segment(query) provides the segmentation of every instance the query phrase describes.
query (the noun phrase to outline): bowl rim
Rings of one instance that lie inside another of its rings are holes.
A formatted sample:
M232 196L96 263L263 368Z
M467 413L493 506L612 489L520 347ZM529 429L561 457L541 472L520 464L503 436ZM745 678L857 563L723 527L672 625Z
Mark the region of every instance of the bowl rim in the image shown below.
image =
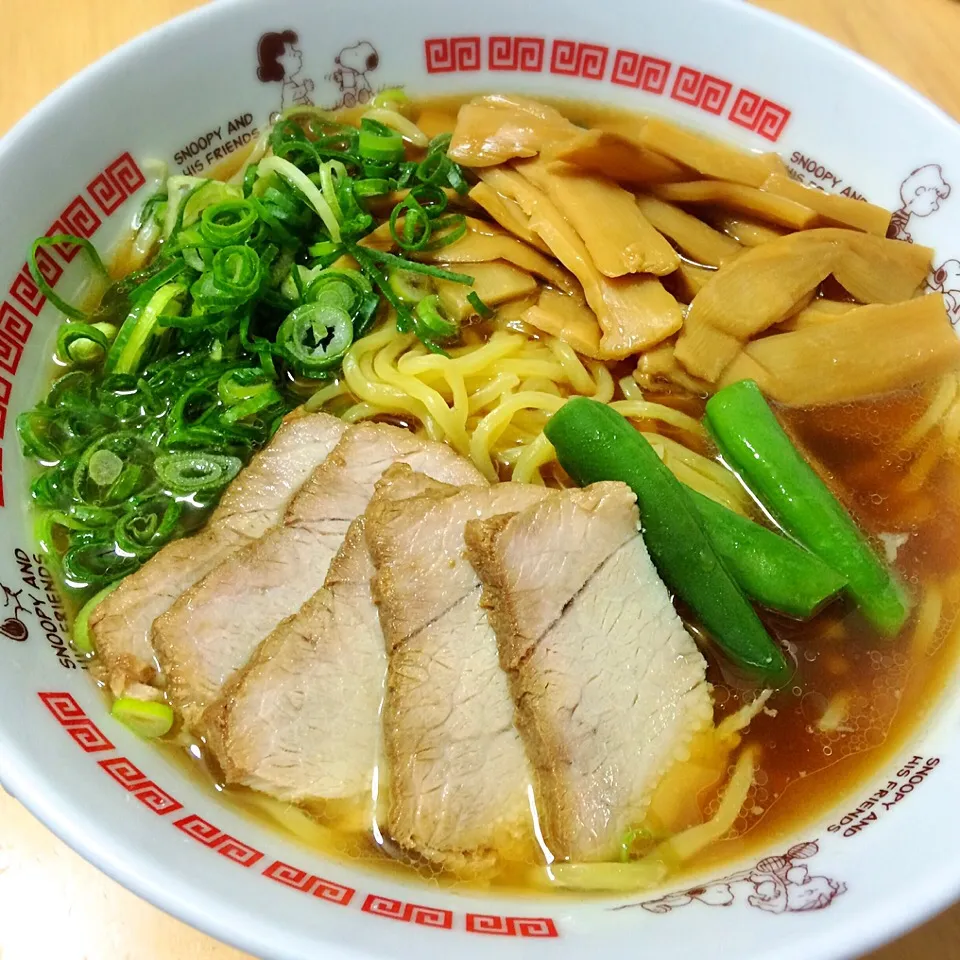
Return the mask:
M107 876L157 908L221 942L258 956L300 960L305 955L297 950L304 937L280 943L269 937L271 921L258 920L218 896L213 912L203 908L209 892L168 865L154 864L145 870L118 847L109 826L91 816L73 817L46 785L51 776L31 768L30 756L0 730L0 755L4 760L0 784L61 841ZM845 922L822 924L791 936L790 945L777 945L779 960L853 960L913 930L960 899L960 864L945 858L939 868L927 873L922 883L895 892L847 917ZM262 9L261 0L204 0L202 5L156 25L111 50L82 69L41 99L0 138L0 162L36 122L53 113L89 80L111 70L123 60L135 58L139 51L184 27L220 19L242 9ZM762 24L855 66L888 90L894 92L934 120L960 130L960 123L921 93L866 56L798 22L743 0L688 0L705 7L722 7L731 16ZM310 940L314 952L320 945L329 960L374 960L373 955L348 944ZM546 7L553 0L533 0ZM871 923L865 924L868 909Z

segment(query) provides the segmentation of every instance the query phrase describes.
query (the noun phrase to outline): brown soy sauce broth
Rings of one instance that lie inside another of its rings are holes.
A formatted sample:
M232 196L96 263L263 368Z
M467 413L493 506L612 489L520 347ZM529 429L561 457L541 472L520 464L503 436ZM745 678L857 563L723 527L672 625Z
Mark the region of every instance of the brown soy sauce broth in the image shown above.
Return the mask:
M746 740L762 748L760 773L738 824L738 835L715 844L688 867L698 869L731 859L770 843L833 806L890 761L934 705L956 663L960 606L960 468L955 443L944 437L943 423L936 425L921 443L908 450L910 432L921 420L937 387L933 384L877 400L810 409L777 409L781 422L882 554L886 543L897 549L894 565L911 595L915 610L898 638L880 639L847 602L836 601L807 624L760 612L771 633L791 646L799 669L791 687L775 695L750 727ZM735 687L721 681L714 690L718 717L740 704ZM835 729L821 730L818 725L836 696L846 698L846 712ZM931 609L940 611L934 627L927 626ZM708 674L716 678L719 664L713 659Z
M956 661L958 640L955 621L960 608L960 464L941 423L913 447L903 442L924 416L937 386L929 384L889 398L808 410L777 410L782 422L880 550L891 534L900 539L895 562L919 609L934 595L941 609L934 632L919 629L916 612L897 639L880 640L846 602L836 602L811 621L803 624L760 611L771 633L790 648L799 669L791 687L774 695L750 727L744 741L760 748L760 770L732 836L714 844L682 869L693 874L769 846L828 809L892 759L934 703ZM375 821L367 802L316 804L302 818L295 808L277 803L270 813L250 790L227 786L201 743L170 740L161 747L196 784L257 823L282 832L322 853L382 872L482 892L534 893L527 878L530 865L541 862L534 849L527 860L503 861L494 876L468 882L407 859L390 840L386 825ZM730 715L754 697L755 690L730 673L707 647L708 678L713 685L716 721ZM576 123L636 123L637 115L611 107L549 99ZM452 121L465 96L421 100L412 117L431 115L435 134ZM705 399L678 392L648 397L700 419ZM818 724L838 696L846 697L847 708L835 730L820 730ZM712 813L721 794L722 780L695 798L703 819ZM303 830L277 823L284 811L295 813ZM689 444L691 438L659 425L660 433ZM122 247L113 265L114 277L125 272ZM558 468L548 479L560 485L570 482ZM614 379L630 374L628 365L616 365ZM715 454L705 443L697 452ZM236 168L217 171L225 179ZM484 340L482 323L476 333Z

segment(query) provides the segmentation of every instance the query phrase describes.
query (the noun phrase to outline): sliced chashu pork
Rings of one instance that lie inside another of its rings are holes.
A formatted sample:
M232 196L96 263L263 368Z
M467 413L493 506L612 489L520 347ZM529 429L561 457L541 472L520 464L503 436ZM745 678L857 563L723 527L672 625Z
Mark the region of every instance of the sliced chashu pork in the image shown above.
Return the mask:
M289 416L272 439L230 485L204 528L196 535L170 543L103 600L91 615L90 626L102 677L116 697L141 684L154 684L157 680L155 656L150 632L155 619L165 613L176 599L234 551L260 536L279 521L294 494L338 443L347 426L340 419L321 413L303 415L299 413Z
M372 775L381 741L380 711L386 668L386 651L370 583L375 571L364 534L365 517L359 517L352 523L341 548L331 564L324 586L294 615L286 620L262 643L248 665L236 674L204 717L208 748L214 752L228 783L242 784L288 802L366 796L372 797ZM395 499L417 496L440 485L402 463L386 470L372 503L385 496Z
M543 487L502 482L489 488L447 489L397 503L385 499L371 506L366 519L367 539L378 571L373 585L388 653L388 676L383 712L384 752L391 787L387 827L398 844L454 871L491 864L495 851L526 844L532 835L528 793L530 773L513 720L513 706L497 656L496 638L480 605L482 586L465 556L464 529L468 521L522 509L550 494Z
M622 483L601 483L582 490L565 491L515 514L469 524L466 535L470 559L485 584L484 601L497 634L501 661L510 678L519 728L534 770L538 809L546 843L555 856L577 861L614 859L626 831L641 821L656 783L696 730L712 720L712 704L705 678L705 662L681 622L651 562L640 534L634 494Z
M365 510L381 473L394 462L406 462L421 472L453 484L477 482L480 475L474 467L444 444L422 440L405 430L381 424L367 423L349 429L326 461L317 468L292 501L282 522L256 541L235 552L186 593L154 625L153 638L159 661L169 681L168 695L188 725L200 733L202 712L218 697L225 682L249 660L261 641L284 619L297 611L323 584L331 561L339 550L351 522Z

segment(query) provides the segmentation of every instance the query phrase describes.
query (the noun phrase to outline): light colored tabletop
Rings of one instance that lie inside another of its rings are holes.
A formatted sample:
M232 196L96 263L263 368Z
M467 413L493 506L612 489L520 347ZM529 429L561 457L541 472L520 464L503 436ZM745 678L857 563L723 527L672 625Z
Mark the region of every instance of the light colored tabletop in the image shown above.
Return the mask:
M4 960L225 960L243 960L243 955L189 928L135 897L85 863L0 789L0 957ZM4 64L4 81L0 86L0 135L39 100L82 67L138 33L200 4L198 0L0 0L0 63ZM758 4L804 23L871 57L960 118L960 80L955 51L960 32L960 4L955 0L757 0ZM936 920L872 956L872 960L960 960L960 904Z

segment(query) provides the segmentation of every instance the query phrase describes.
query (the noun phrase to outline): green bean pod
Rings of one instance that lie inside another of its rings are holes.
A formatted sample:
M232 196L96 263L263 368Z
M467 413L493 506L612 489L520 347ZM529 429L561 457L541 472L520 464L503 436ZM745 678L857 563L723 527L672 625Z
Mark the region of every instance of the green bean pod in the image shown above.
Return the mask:
M788 539L734 512L693 490L688 491L700 515L701 522L714 547L746 594L762 606L798 619L806 619L814 615L846 586L846 579L812 553Z
M867 620L884 636L896 636L906 622L910 608L906 591L892 571L883 563L850 516L789 439L753 380L742 380L719 391L706 405L706 422L727 462L736 470L782 528L847 580L847 590Z
M618 480L628 484L636 494L645 542L656 567L669 587L690 606L726 657L736 666L765 683L783 687L790 679L793 671L784 654L765 629L741 588L729 573L704 530L688 493L663 463L648 442L621 415L604 404L581 396L569 400L548 422L545 433L557 451L559 462L577 483L584 485L604 480Z

